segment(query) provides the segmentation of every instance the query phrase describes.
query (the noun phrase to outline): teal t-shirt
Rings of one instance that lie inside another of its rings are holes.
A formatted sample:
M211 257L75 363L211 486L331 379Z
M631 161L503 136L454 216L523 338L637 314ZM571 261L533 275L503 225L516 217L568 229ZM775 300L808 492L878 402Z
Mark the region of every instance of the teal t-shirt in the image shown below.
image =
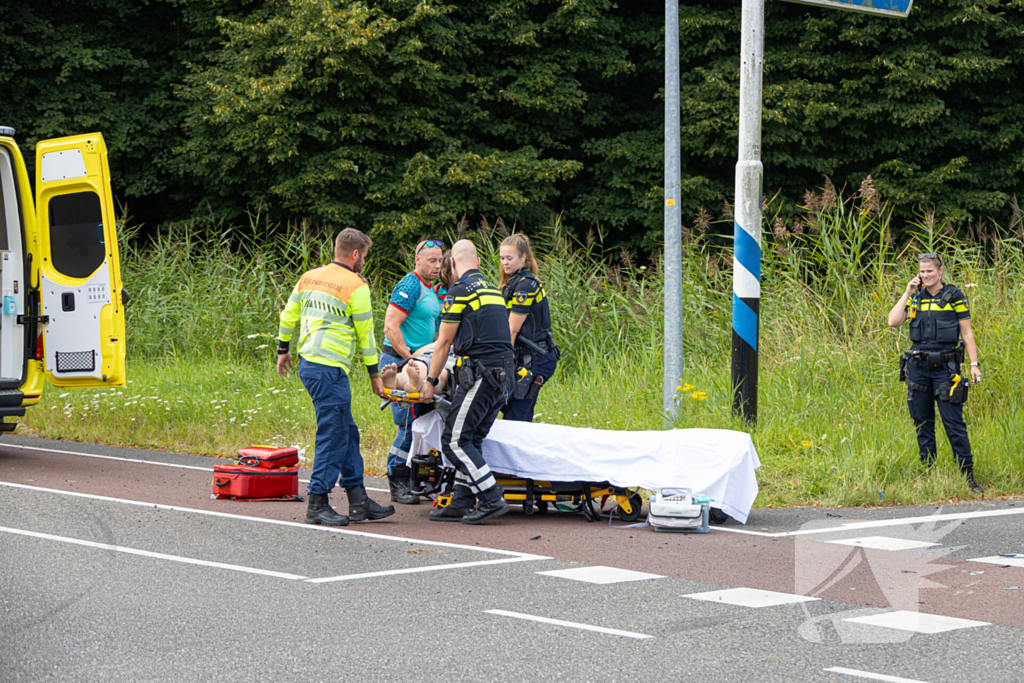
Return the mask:
M434 288L420 280L414 271L404 277L393 290L389 304L395 306L408 315L400 327L406 345L411 352L434 341L441 312L441 308L437 293Z

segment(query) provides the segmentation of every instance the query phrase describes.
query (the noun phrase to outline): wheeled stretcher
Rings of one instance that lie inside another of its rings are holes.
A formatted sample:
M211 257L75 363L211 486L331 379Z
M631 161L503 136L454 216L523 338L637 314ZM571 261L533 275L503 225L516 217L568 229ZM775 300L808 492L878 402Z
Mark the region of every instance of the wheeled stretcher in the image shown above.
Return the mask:
M504 491L504 499L511 504L521 505L525 514L544 513L557 504L568 503L578 508L589 522L597 521L602 511L614 511L619 518L628 522L636 521L642 514L642 498L637 491L611 485L606 482L600 483L578 481L574 482L555 482L507 476L496 472L494 476L498 484ZM454 484L455 469L445 463L442 455L435 449L431 449L427 454L411 456L409 461L411 493L433 499L438 506L445 507L450 503Z
M511 504L521 505L526 514L544 513L559 504L568 504L580 510L588 521L598 521L602 512L614 511L622 521L633 522L641 517L643 500L638 492L624 487L615 487L606 482L566 481L549 481L503 475L496 472L495 477L499 486L504 490L504 499ZM434 500L436 506L445 507L451 500L454 483L455 469L446 463L438 448L431 448L425 453L411 456L408 463L410 470L410 489L412 493ZM384 388L386 402L399 402L418 403L420 398L417 392ZM439 416L435 415L433 425L437 425Z

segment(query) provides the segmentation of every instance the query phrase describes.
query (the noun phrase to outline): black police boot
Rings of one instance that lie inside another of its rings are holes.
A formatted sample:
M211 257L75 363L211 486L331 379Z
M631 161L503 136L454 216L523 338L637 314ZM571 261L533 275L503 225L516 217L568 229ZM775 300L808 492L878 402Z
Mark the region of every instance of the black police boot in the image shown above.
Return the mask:
M349 518L336 512L330 505L328 494L316 494L310 493L308 497L308 505L304 523L311 524L317 524L329 526L346 526L349 522Z
M472 508L459 507L451 504L445 507L439 507L431 511L427 518L432 521L451 522L460 522L464 516L472 510Z
M488 520L502 515L508 512L510 508L508 504L503 497L503 491L500 487L496 487L497 497L485 501L481 500L476 509L467 512L460 521L465 524L475 525L480 524Z
M973 468L968 468L962 471L969 487L974 493L980 494L984 494L984 489L977 484L973 475Z
M392 473L388 475L389 485L391 497L391 501L405 505L415 505L420 503L420 496L411 493L409 482L410 482L411 470L405 465L395 467Z
M392 516L395 512L394 506L381 506L367 496L364 485L360 485L346 489L349 505L348 517L353 521L377 520Z

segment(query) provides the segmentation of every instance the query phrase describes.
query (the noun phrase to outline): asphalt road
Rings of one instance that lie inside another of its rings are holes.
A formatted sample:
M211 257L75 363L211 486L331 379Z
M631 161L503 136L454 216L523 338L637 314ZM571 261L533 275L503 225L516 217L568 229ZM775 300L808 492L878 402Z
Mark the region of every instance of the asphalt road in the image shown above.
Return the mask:
M0 438L0 681L353 681L501 680L616 681L1020 681L1024 636L1024 499L935 508L755 510L746 526L730 523L705 535L663 534L647 529L613 529L568 513L528 517L516 511L484 527L429 523L427 506L402 507L391 519L333 530L301 524L304 503L215 501L209 498L211 458L102 447L6 435ZM595 569L597 575L569 578L547 572Z

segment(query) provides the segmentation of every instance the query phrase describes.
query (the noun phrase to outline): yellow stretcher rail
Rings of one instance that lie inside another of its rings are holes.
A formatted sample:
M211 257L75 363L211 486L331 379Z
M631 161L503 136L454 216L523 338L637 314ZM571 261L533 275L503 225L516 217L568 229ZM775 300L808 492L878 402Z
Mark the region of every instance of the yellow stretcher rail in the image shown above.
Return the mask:
M420 402L420 392L408 392L404 390L396 389L389 389L385 387L383 390L385 398L393 402L405 402L416 403Z

